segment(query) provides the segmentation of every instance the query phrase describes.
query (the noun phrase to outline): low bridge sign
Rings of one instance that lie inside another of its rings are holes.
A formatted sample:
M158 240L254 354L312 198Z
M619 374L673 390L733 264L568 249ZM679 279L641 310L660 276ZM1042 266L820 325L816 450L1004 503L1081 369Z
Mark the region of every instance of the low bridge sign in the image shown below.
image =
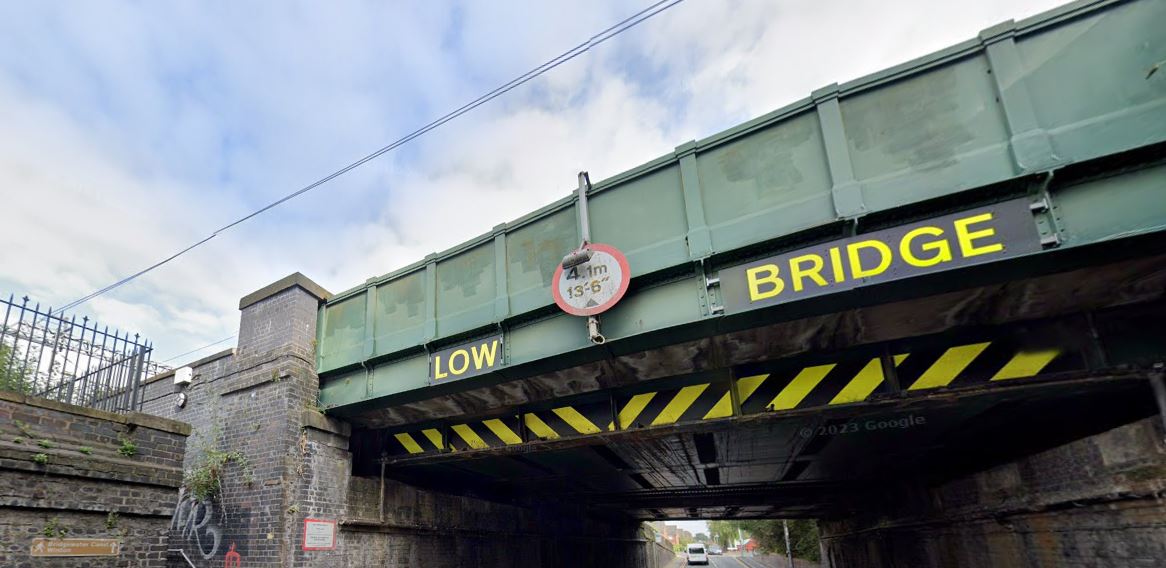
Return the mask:
M432 354L430 358L430 382L434 383L473 377L503 366L504 355L502 334L495 334L485 338L449 347Z

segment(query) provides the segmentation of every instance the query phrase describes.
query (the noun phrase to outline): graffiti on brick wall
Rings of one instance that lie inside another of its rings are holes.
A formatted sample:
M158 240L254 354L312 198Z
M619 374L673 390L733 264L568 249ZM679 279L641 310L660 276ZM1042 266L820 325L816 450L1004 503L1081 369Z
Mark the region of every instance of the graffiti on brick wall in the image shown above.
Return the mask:
M170 527L171 547L181 551L198 566L209 568L241 568L248 553L250 510L244 507L231 509L230 514L221 502L216 498L200 499L184 488L179 491L179 502L173 513Z
M231 542L229 546L229 550L225 556L224 564L224 568L241 568L241 555L236 550L236 546L235 542Z
M209 559L215 556L219 549L222 536L222 531L216 519L216 508L214 502L199 500L190 495L180 493L180 499L172 518L171 530L178 532L187 543L193 543L197 553L205 559ZM234 551L234 542L230 550Z

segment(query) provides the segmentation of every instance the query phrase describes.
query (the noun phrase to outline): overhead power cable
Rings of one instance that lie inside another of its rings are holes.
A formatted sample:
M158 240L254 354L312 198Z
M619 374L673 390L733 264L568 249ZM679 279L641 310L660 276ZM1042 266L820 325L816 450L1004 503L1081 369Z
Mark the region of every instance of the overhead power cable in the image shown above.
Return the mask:
M63 306L60 311L68 310L130 282L170 262L209 241L223 232L236 226L345 174L455 119L574 58L678 4L684 0L661 0L594 35L586 41L556 57L515 78L381 148L313 182L221 227L203 239L135 273Z
M172 357L163 361L159 361L158 364L164 364L174 360L203 350L220 344L235 338L237 335L232 335L225 338L178 355Z

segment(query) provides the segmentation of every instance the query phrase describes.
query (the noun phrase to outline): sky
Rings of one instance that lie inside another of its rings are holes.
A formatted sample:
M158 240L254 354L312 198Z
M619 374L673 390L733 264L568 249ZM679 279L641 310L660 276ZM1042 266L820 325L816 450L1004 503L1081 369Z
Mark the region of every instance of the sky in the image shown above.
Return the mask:
M379 2L175 1L163 2L0 2L0 293L26 294L44 305L61 306L181 250L214 230L373 151L591 37L651 3L604 1ZM857 78L970 38L990 25L1039 13L1061 3L1054 0L689 0L397 151L220 235L177 260L75 310L113 327L142 334L156 343L155 360L166 360L230 336L238 330L238 298L297 270L335 293L419 260L570 194L580 169L598 181L670 152L685 141L710 135L804 97L816 88ZM180 363L234 344L230 341L171 361Z
M708 534L708 523L704 520L688 520L684 521L667 521L667 524L675 525L684 530L688 531L694 535L702 533L706 535Z

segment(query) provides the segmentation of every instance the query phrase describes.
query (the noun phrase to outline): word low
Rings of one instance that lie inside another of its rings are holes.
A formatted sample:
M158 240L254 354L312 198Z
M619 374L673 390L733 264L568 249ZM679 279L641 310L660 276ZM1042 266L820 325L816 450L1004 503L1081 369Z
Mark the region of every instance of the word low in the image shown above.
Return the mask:
M504 355L502 347L503 340L501 335L495 335L478 341L462 344L439 351L431 355L430 362L430 379L435 382L439 381L466 378L484 373L502 365Z

